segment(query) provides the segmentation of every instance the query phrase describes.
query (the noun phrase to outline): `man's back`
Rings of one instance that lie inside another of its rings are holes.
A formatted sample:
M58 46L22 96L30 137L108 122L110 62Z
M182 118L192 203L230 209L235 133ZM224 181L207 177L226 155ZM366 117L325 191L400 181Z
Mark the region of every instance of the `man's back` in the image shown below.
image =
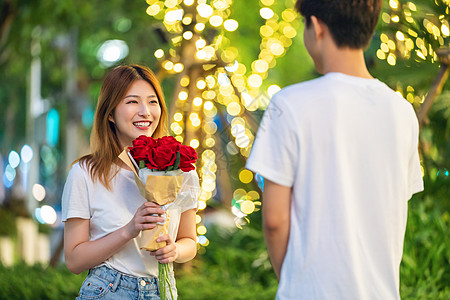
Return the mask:
M417 152L418 125L414 112L410 104L376 79L365 79L337 73L329 73L321 78L289 87L276 94L268 110L276 112L266 114L254 145L255 149L246 166L275 183L293 187L291 207L289 242L282 269L278 297L284 299L398 299L398 275L403 246L403 239L406 223L407 201L413 193L422 189L422 184Z

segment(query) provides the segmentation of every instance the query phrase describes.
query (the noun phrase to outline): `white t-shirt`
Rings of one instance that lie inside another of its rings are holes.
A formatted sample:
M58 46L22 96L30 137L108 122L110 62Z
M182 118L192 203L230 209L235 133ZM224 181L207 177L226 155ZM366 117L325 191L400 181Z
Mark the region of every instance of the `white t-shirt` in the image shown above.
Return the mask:
M418 153L418 123L412 105L377 79L367 79L336 73L329 73L319 78L287 87L275 95L264 115L246 167L275 183L292 188L290 232L286 256L283 263L276 299L346 299L399 299L399 270L402 254L408 202L413 193L423 190L422 176Z
M133 217L137 210L146 200L140 194L134 178L134 172L121 168L111 183L111 190L107 190L100 182L93 182L87 170L78 163L73 165L69 173L64 189L62 199L62 218L63 222L70 218L90 219L90 240L96 240L126 225ZM119 271L139 277L152 276L158 276L158 267L156 259L150 255L148 251L139 249L139 236L127 243L115 254L103 263ZM177 234L181 213L187 210L197 208L199 189L198 173L194 170L183 174L185 178L182 189L175 201L181 205L169 207L169 233L175 241ZM182 201L177 201L182 197Z

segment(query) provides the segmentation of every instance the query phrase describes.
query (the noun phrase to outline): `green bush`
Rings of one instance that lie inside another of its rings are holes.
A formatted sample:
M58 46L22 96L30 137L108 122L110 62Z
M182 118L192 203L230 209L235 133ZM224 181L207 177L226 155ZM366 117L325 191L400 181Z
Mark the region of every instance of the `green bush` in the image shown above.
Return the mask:
M0 263L0 299L17 300L37 299L47 300L75 299L86 275L86 273L82 275L74 275L63 266L56 268L46 268L40 265L30 266L19 264L9 268L4 267Z

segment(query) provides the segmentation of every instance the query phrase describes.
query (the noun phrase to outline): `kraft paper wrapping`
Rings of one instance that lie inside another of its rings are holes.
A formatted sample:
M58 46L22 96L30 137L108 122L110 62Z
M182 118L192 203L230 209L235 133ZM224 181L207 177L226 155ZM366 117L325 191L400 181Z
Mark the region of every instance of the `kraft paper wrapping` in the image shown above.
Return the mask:
M135 181L139 189L140 193L147 201L151 201L160 205L166 205L174 202L183 184L184 176L160 175L148 175L144 184L139 176L138 171L128 155L126 147L118 157L129 167L133 170ZM169 217L168 211L166 213L167 217L163 225L157 224L154 229L142 231L140 244L140 248L150 251L154 251L162 247L166 246L166 242L159 243L155 240L160 236L168 233Z

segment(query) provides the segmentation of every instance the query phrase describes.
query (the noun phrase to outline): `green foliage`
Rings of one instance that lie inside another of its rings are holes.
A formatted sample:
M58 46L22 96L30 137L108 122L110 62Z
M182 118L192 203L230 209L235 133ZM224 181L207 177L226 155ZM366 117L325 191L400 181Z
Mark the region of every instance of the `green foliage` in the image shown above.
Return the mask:
M8 236L12 237L16 235L17 233L16 222L16 218L14 214L11 210L5 209L0 207L0 236Z
M0 299L17 300L24 300L31 299L36 300L43 299L47 300L74 299L78 294L78 292L86 275L87 274L75 275L69 272L65 267L53 268L46 268L40 265L30 266L22 264L9 268L4 267L0 264Z
M435 181L426 182L425 187L431 191L419 194L411 199L409 205L409 212L407 228L406 232L403 259L401 267L401 294L404 299L450 299L450 242L448 234L450 225L450 204L447 197L450 193L450 178L444 178L440 177Z

